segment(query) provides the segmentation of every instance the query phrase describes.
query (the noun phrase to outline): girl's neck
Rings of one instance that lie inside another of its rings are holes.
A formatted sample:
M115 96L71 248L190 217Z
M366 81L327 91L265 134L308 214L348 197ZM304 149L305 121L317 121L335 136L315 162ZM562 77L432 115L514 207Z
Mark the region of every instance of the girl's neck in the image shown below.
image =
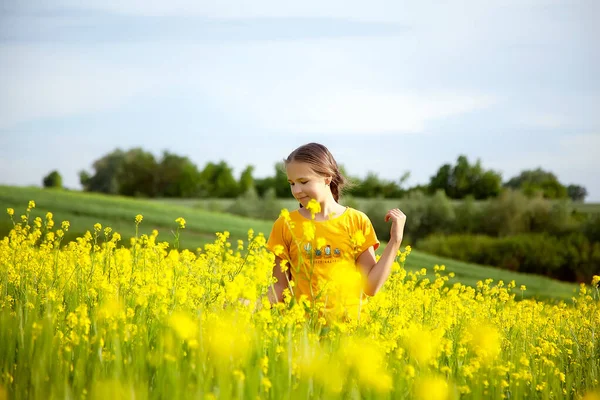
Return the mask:
M335 201L336 200L332 197L319 205L321 205L321 211L315 214L315 221L325 221L340 215L344 212L346 208ZM311 219L311 216L309 211L303 208L301 212L306 218Z

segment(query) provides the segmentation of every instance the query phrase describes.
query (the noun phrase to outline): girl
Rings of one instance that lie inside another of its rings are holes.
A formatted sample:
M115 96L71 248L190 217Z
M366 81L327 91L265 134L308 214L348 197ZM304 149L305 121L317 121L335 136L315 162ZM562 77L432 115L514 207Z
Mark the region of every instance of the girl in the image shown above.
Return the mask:
M288 288L299 301L303 297L312 302L321 301L327 311L340 306L347 307L359 304L363 294L374 296L389 276L391 267L401 244L406 217L399 209L388 210L384 221L391 221L390 239L380 259L376 260L375 251L380 245L370 220L363 212L338 204L339 195L346 181L340 173L336 161L325 146L315 143L309 143L294 150L284 162L292 194L300 204L299 209L288 213L285 209L275 222L266 246L276 255L273 273L277 280L269 297L272 304L282 300L284 289Z

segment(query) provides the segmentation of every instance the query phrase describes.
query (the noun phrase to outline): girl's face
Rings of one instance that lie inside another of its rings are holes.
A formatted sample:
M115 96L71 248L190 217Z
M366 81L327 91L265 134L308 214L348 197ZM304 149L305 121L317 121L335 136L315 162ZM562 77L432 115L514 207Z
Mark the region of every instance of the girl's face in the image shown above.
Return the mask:
M310 199L314 199L321 203L325 201L328 195L331 195L330 187L326 185L331 181L331 177L325 177L315 173L308 163L293 161L287 164L286 169L288 180L293 195L299 203L306 207Z

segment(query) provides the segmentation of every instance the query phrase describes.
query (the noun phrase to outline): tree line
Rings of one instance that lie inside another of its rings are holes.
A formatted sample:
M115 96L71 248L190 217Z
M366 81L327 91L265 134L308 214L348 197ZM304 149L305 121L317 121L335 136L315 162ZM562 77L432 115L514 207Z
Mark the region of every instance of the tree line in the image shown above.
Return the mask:
M226 161L208 162L201 170L187 157L164 151L159 158L139 147L125 151L117 149L94 161L92 165L93 172L79 171L80 183L85 191L141 197L200 198L235 198L252 190L262 197L269 192L280 198L289 197L289 186L283 163L275 163L273 176L254 178L254 166L248 165L236 179L232 168ZM565 185L551 172L539 168L524 171L504 182L500 173L483 167L480 159L471 164L466 156L460 155L454 164L443 164L430 179L428 184L405 187L411 173L405 172L395 180L384 179L374 172L370 172L363 178L349 176L350 185L345 194L362 198L402 198L416 191L433 194L441 190L451 199L463 199L469 197L480 200L496 197L507 188L520 190L529 197L541 196L548 199L558 199L569 198L575 201L583 201L587 195L585 187L574 184ZM43 187L62 187L62 177L56 169L43 178Z

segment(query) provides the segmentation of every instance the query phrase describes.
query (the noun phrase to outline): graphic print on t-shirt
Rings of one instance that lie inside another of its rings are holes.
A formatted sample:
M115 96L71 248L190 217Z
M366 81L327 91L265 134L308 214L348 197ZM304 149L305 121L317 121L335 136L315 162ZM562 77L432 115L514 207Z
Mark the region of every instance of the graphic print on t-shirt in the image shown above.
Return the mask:
M327 244L321 248L314 249L314 258L318 260L321 259L335 258L339 258L343 255L341 251L338 247L333 248L330 244ZM308 256L312 255L312 250L313 250L311 242L306 242L303 246L306 255Z

